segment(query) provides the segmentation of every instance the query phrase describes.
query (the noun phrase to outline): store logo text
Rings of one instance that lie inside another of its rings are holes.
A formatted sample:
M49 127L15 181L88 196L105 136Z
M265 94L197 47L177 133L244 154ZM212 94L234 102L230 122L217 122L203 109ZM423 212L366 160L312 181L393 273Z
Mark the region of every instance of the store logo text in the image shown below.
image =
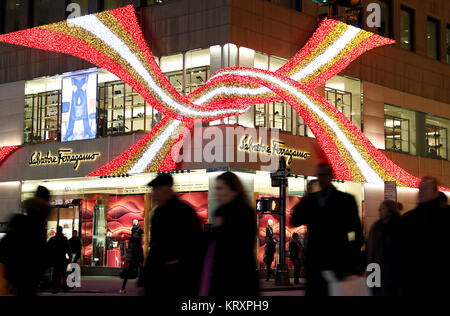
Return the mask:
M72 149L59 149L57 156L53 155L49 150L45 156L40 152L34 152L31 156L29 163L30 166L57 165L68 164L73 164L73 169L76 170L78 169L81 162L93 162L102 154L98 152L90 153L73 154Z

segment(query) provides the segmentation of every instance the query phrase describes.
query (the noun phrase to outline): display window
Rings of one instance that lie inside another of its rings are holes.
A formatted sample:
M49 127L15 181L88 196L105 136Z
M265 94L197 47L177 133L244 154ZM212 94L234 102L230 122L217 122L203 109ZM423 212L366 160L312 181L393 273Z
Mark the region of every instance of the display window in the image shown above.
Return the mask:
M277 243L276 251L274 259L272 263L272 267L275 268L278 261L278 245L280 230L279 215L273 214L263 214L258 216L258 262L260 268L265 268L266 264L264 261L264 255L266 239L266 231L270 221L272 222L273 236ZM286 202L286 249L289 249L289 243L293 233L298 233L303 246L306 237L307 229L305 225L298 227L293 227L291 224L291 218L295 207L300 201L302 197L296 196L288 196ZM264 194L258 194L258 199L266 197L277 197L279 196ZM289 268L293 268L292 262L288 259L287 261Z

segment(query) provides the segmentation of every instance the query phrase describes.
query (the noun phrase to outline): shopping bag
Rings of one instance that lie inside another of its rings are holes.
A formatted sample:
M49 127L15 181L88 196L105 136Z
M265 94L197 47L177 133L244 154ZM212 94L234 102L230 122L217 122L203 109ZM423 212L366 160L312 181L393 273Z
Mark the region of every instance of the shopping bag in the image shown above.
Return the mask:
M329 296L371 296L371 292L366 283L366 279L362 277L355 275L350 276L345 278L341 280L337 279L334 272L328 270L326 271L322 271L322 275L328 283L328 290Z

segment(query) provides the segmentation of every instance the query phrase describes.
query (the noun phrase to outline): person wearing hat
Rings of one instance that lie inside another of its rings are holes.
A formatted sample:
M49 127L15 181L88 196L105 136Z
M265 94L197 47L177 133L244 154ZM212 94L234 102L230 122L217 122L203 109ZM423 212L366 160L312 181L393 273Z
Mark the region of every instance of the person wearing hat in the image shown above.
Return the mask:
M161 174L148 184L152 189L152 203L157 205L151 220L150 239L150 250L137 286L144 288L144 295L155 296L190 296L197 295L201 269L203 243L202 238L202 227L195 211L188 205L179 200L173 189L173 177L169 174Z

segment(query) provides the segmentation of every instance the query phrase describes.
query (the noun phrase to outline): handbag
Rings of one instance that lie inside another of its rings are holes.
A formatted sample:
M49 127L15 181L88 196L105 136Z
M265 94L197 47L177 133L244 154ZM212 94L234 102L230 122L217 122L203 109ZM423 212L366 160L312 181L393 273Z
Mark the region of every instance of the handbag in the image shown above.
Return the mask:
M341 280L337 279L335 274L331 271L327 270L328 271L322 271L322 275L328 284L328 290L329 296L371 296L371 293L366 283L366 279L362 277L356 275L352 275L345 278Z

